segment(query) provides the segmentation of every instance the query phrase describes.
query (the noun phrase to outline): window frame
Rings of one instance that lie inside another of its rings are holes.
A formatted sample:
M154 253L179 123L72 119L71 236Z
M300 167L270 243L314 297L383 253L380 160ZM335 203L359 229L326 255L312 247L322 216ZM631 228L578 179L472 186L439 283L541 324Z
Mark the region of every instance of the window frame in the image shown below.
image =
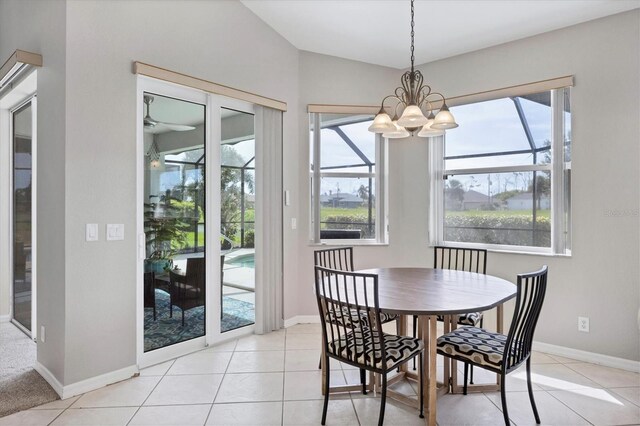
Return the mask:
M462 247L481 248L494 251L529 254L560 256L571 256L571 219L570 190L571 161L565 161L565 90L571 96L572 78L563 77L559 79L563 84L552 87L539 87L541 82L456 98L452 104L458 106L511 97L523 96L531 93L549 91L551 95L552 120L551 127L551 163L524 165L451 169L445 169L445 136L433 137L429 148L430 164L430 211L429 242L430 246L443 245L454 247ZM446 178L450 176L512 172L533 172L535 171L551 172L551 188L550 200L551 204L551 246L547 247L448 241L444 239L444 192ZM569 120L573 120L572 114Z
M388 187L387 182L387 169L388 141L379 134L375 134L375 157L374 161L375 169L374 173L364 172L321 171L321 131L315 131L321 128L321 114L364 115L371 115L372 120L375 113L371 108L340 106L322 106L322 108L315 108L309 104L310 132L312 136L309 138L310 150L309 185L310 189L309 204L309 213L310 245L387 245L388 239L387 213L388 209L387 196ZM364 178L373 179L375 199L374 205L375 213L374 217L375 223L375 238L347 239L320 239L321 223L315 219L320 217L321 206L320 199L316 194L320 194L321 181L323 177L332 178Z

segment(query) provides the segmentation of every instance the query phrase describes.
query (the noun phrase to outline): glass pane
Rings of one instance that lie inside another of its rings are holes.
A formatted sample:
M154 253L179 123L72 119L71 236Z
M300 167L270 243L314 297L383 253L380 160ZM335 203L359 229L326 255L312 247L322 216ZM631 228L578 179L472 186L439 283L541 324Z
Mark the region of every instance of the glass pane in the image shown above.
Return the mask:
M521 97L506 98L453 107L451 109L458 122L464 124L457 128L448 130L445 139L445 169L460 169L517 165L541 164L549 157L551 134L551 122L550 91Z
M32 110L30 102L13 114L13 248L13 319L31 333L32 327L32 147Z
M321 178L320 207L320 219L321 239L375 239L375 178L328 178Z
M223 108L222 112L221 179L221 263L223 267L221 279L221 332L225 332L253 324L255 320L255 209L255 152L254 115Z
M511 172L505 173L449 176L445 183L444 196L444 240L452 242L464 242L524 246L551 247L550 196L550 172Z
M326 171L332 170L343 172L369 172L369 166L375 166L375 134L367 130L373 118L369 116L334 114L321 114L321 170Z
M145 148L144 211L144 223L146 238L146 253L144 277L144 347L146 352L205 335L205 274L205 252L206 244L205 221L206 216L205 191L205 106L145 92L145 98L150 101L144 112L153 120L145 120L144 139Z

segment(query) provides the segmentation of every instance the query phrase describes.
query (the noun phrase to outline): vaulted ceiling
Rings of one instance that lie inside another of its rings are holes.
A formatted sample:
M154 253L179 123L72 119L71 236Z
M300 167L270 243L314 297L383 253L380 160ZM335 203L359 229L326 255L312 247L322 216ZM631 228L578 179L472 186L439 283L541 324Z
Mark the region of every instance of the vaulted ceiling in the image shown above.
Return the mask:
M640 0L416 0L415 9L416 65L512 41L640 7ZM410 64L410 0L242 0L242 3L298 49L397 68L407 68Z

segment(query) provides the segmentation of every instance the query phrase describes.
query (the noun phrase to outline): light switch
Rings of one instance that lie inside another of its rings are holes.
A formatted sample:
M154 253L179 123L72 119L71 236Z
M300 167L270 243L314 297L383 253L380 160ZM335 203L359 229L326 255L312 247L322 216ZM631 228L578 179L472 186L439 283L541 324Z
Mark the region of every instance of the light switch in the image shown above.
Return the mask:
M124 224L106 224L106 237L107 241L124 240Z
M94 241L98 241L98 224L86 224L86 231L85 235L86 239L87 242Z
M291 218L291 229L295 230L296 228L297 230L297 219L295 218Z

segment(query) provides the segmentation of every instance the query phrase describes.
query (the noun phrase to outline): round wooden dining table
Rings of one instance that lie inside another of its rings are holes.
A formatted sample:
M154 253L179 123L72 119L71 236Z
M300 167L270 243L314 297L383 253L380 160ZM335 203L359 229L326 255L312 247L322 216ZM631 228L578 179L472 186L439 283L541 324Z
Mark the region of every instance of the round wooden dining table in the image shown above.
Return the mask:
M467 313L486 311L497 307L497 332L502 332L503 314L502 304L516 295L516 286L509 281L489 275L462 271L444 269L395 267L360 270L355 272L374 274L378 276L379 308L384 312L401 314L401 326L406 334L406 315L417 315L419 319L419 334L425 345L424 365L422 370L425 378L424 405L427 410L426 421L427 425L436 425L436 402L437 396L436 363L437 318L440 314L450 320L445 322L445 332L456 326L457 320L456 315ZM445 368L445 389L449 388L451 378L448 373L449 368ZM451 369L454 381L456 377L455 364ZM404 375L411 376L405 369Z

